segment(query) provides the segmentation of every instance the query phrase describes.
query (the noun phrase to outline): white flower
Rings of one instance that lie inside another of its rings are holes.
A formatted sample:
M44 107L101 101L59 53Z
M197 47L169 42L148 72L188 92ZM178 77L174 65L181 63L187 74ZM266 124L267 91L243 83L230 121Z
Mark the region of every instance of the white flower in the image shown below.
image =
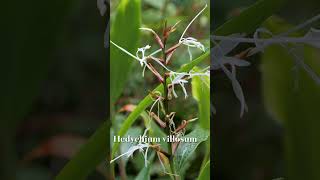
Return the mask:
M190 61L192 60L192 54L190 50L190 47L195 47L201 49L204 53L205 51L205 49L203 45L196 39L192 37L184 38L184 36L186 32L191 25L203 11L207 8L207 3L204 8L192 19L185 29L181 36L179 40L179 43L181 43L185 45L187 45L188 49L188 50Z
M172 91L175 98L177 98L178 97L175 91L175 85L178 84L180 85L183 90L185 97L186 99L188 95L186 90L184 84L188 83L188 81L184 79L182 79L186 76L183 74L176 74L171 72L169 77L170 77L172 87Z
M203 44L202 44L196 39L192 37L187 37L189 38L181 38L180 42L178 43L181 43L187 46L188 48L189 57L190 61L194 58L192 58L192 54L190 48L190 47L194 47L199 49L204 52L205 52L205 48Z
M140 63L142 67L145 60L146 56L145 58L145 51L151 48L151 46L149 45L144 46L146 47L138 48L138 49L136 53L136 58L137 56L140 60ZM140 52L142 56L140 57L139 58L139 54Z
M201 73L190 71L191 72L182 73L174 72L170 72L169 77L171 81L172 88L172 92L175 98L179 97L178 96L175 91L175 85L180 85L184 93L186 99L188 97L187 90L186 92L185 84L187 84L189 79L191 79L196 76L200 76L198 77L205 76L210 77L210 71L206 69L210 68L208 67L203 70L207 71L205 73L199 72Z
M136 60L139 61L140 64L143 68L142 76L144 76L145 69L146 67L150 70L152 70L152 68L148 65L146 61L147 57L149 57L152 55L146 56L145 55L145 51L151 48L151 46L149 45L144 46L146 47L138 48L138 49L136 53L136 56L135 56L122 47L118 45L112 41L110 41L111 43L112 44L122 51ZM155 51L155 52L151 54L153 55L157 53L161 51ZM141 58L140 56L141 53ZM159 63L161 63L160 61Z
M189 47L195 47L203 51L204 53L205 51L205 49L203 44L202 44L196 39L192 37L187 37L189 38L182 38L180 42L181 43Z
M162 51L162 49L159 49L150 54L151 55L146 56L145 53L146 50L150 49L150 46L148 45L144 47L138 49L135 56L129 52L125 49L110 40L111 44L112 44L125 53L140 62L140 64L143 68L143 70L142 74L144 75L145 69L146 67L151 70L151 69L145 60L149 57L163 67L170 72L174 72L168 68L163 64L158 60L160 59L155 58L154 55ZM191 37L185 38L184 37L185 34L191 25L195 20L207 7L207 4L191 21L187 26L181 36L179 40L179 43L183 44L187 46L188 46L188 51L191 59L192 55L189 48L190 47L195 47L201 49L202 51L206 51L203 45L196 39ZM148 31L152 33L158 37L154 30L153 30L149 28L140 28L140 30L143 30ZM178 22L172 27L174 27L180 22ZM182 81L179 85L183 86Z
M110 164L117 160L118 159L124 156L126 156L128 158L132 156L134 152L138 150L143 154L145 163L145 167L147 167L148 160L147 156L148 154L148 150L150 146L150 144L142 141L140 142L136 145L129 148L128 151L122 154L110 161ZM147 129L144 131L144 135L143 133L142 138L146 136L146 132L147 133L149 129Z
M235 42L226 40L222 40L219 44L214 41L214 38L213 41L216 45L212 50L211 57L212 57L211 62L211 69L214 70L222 69L222 70L227 76L230 80L231 81L234 92L237 98L240 102L241 107L240 113L240 117L242 117L244 113L248 109L245 100L242 88L236 77L236 66L247 66L251 64L247 62L233 57L227 57L226 55L230 52L236 47L237 47L240 42ZM245 35L238 34L229 35L231 39L232 38L242 37ZM227 69L225 65L230 65L231 67L231 72Z

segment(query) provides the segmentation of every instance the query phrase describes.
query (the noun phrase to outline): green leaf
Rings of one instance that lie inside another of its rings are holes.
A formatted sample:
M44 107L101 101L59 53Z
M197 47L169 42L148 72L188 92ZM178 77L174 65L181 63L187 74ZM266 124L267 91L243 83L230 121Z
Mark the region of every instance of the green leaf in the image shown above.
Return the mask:
M196 149L200 143L207 140L209 136L210 132L207 130L203 129L199 127L196 127L192 132L184 136L184 138L197 138L197 142L188 142L180 143L174 155L173 160L174 168L177 174L180 174L180 169L182 169L189 158Z
M67 164L59 173L55 179L58 180L68 180L73 179L82 180L86 178L96 167L101 161L107 157L108 151L107 147L109 143L108 133L109 131L109 124L108 126L109 121L105 121L105 123L96 131L85 145L81 147L79 151Z
M134 138L138 137L143 134L143 129L141 127L133 126L135 127L131 127L125 135L124 137L125 137L129 136ZM121 153L125 153L126 152L133 146L137 145L138 142L125 142L121 143ZM124 160L124 164L126 165L129 159L129 157L125 156L123 156L122 159Z
M266 49L262 59L262 86L265 105L274 118L284 123L286 136L285 139L288 175L288 179L298 180L299 179L320 179L319 167L320 157L320 146L319 141L320 133L319 129L320 125L319 119L320 115L319 107L320 101L320 87L310 76L306 71L300 68L297 75L294 74L293 67L295 66L293 57L288 50L279 45L274 45ZM320 76L320 65L319 61L320 55L319 50L306 45L302 50L302 57L304 57L304 62L308 65ZM270 19L265 26L275 34L288 30L291 26L274 19Z
M198 118L199 118L200 126L205 129L210 129L210 78L201 76L202 77L197 76L192 78L192 91L193 97L197 100L198 104L198 109L199 113ZM196 72L199 72L201 69L197 67L196 67L192 69Z
M111 30L110 37L113 42L117 44L134 54L138 47L138 43L140 38L140 30L139 30L141 22L141 4L140 0L122 0L118 6L115 18L113 22L111 22ZM131 69L132 64L135 60L125 54L114 46L110 46L110 95L110 104L112 108L115 102L121 94L125 85Z
M201 170L199 175L198 180L209 180L210 178L210 159Z
M250 7L245 10L238 16L233 18L215 30L214 33L216 35L230 35L234 33L247 33L245 34L251 33L257 29L261 24L263 22L274 13L280 10L280 8L284 6L286 4L287 0L259 0L254 4Z
M211 112L210 107L210 77L194 77L192 80L192 89L193 97L197 100L198 104L198 115L200 126L201 128L209 130L210 128L210 116ZM203 160L203 165L205 165L205 164L210 157L210 138L206 143L206 154ZM195 66L194 71L199 72L201 69Z
M150 170L152 165L153 159L154 161L155 154L153 151L152 154L148 160L149 162L146 168L145 165L141 171L140 171L138 175L135 179L136 180L148 180L152 179L150 177Z

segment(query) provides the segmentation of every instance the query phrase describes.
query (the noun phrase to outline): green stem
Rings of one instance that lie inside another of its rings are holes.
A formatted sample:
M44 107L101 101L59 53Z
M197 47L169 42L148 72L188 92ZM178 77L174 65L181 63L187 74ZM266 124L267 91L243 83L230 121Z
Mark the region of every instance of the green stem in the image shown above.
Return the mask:
M163 77L164 81L163 80L164 96L164 104L165 118L165 122L169 124L169 119L168 115L170 111L169 110L169 101L168 96L167 79L167 73L166 69L164 69L164 73ZM171 143L168 143L168 149L170 156L170 166L173 173L174 174L175 172L173 164L173 155ZM164 41L164 46L162 50L163 56L163 60L165 63L166 65L166 57L167 59L166 52L166 41ZM166 130L168 135L171 135L170 129L169 125ZM171 179L175 180L177 178L174 176L170 175Z
M167 80L166 69L164 69L164 73L163 77L164 81L163 82L164 94L164 98L163 102L164 104L165 118L165 122L168 123L169 121L169 119L167 115L168 115L169 111L168 95ZM166 61L166 43L164 40L164 46L162 50L163 55L163 59L165 63ZM169 154L172 155L172 150L170 142L169 145ZM167 134L169 135L171 134L170 129L171 128L167 127Z

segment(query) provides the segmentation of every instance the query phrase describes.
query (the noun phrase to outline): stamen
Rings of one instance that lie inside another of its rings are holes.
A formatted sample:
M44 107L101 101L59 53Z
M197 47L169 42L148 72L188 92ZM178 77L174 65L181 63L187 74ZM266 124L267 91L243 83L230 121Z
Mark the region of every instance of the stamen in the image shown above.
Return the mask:
M122 51L124 52L133 58L139 61L140 63L140 59L129 52L125 49L118 45L112 41L110 39L111 44L112 44Z
M207 8L207 3L204 8L193 18L184 31L181 36L179 40L180 43L185 34L188 29L195 20L195 18L196 20L198 16Z

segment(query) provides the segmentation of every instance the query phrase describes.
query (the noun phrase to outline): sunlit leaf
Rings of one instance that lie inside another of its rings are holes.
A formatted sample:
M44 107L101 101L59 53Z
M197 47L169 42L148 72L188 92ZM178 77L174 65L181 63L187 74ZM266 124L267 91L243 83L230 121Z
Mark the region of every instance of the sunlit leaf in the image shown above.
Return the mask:
M197 180L207 180L211 179L210 176L210 159L201 170L199 176Z
M141 7L140 0L122 0L119 5L117 9L117 13L113 22L111 22L111 31L110 36L111 40L122 47L126 49L134 55L137 49L140 36L141 13ZM116 100L120 96L127 81L131 69L131 65L134 60L130 57L123 53L115 46L110 46L110 104L112 108Z
M193 97L197 100L198 104L198 112L199 110L198 116L200 124L201 127L205 129L210 129L210 78L206 76L200 76L202 77L197 76L192 78L192 91ZM196 66L193 70L197 72L198 72L201 70L197 67Z
M180 143L174 155L173 161L175 172L179 174L180 171L183 167L187 161L196 149L200 143L205 141L208 139L210 132L199 127L196 127L192 132L184 136L183 138L195 138L198 140L195 142L186 142Z

